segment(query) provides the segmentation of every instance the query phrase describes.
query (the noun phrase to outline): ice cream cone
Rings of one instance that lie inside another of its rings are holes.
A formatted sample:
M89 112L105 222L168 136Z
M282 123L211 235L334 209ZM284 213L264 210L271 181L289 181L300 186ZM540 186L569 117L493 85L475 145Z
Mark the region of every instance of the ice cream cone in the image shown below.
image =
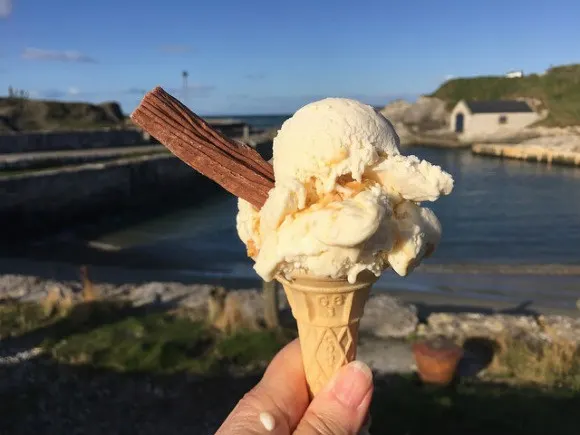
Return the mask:
M282 283L294 316L297 322L304 367L308 386L311 396L315 396L342 366L355 359L358 340L359 321L363 314L364 308L371 287L377 279L372 273L362 272L354 284L350 284L346 279L315 278L303 275L294 277L290 280L280 277L276 278Z

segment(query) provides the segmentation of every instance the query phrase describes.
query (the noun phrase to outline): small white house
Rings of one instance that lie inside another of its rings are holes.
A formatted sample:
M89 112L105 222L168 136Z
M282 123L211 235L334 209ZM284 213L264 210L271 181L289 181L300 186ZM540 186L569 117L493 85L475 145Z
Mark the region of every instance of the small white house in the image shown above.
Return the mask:
M505 74L506 77L509 78L520 78L524 76L524 74L522 70L513 70L515 71L510 71Z
M480 136L492 134L500 130L519 130L528 126L541 119L541 116L532 109L526 101L510 100L480 101L469 101L461 100L456 105L452 111L450 117L450 129L458 134L466 136Z

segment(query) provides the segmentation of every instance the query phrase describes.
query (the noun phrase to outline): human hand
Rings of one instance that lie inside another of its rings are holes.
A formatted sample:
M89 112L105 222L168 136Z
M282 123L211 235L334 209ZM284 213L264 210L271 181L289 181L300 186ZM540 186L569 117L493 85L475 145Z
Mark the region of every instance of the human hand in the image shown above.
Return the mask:
M354 435L359 433L367 415L373 391L372 374L368 366L359 361L355 361L342 368L323 390L318 393L310 404L309 400L299 343L296 339L278 353L268 367L261 381L242 398L215 435L256 435L261 434L284 435Z

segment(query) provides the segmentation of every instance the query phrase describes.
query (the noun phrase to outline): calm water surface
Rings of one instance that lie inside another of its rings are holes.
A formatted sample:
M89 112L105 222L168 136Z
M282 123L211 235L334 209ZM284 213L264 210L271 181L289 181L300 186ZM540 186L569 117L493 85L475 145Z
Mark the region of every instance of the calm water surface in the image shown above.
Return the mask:
M403 149L406 154L412 153L439 165L452 174L455 180L455 188L452 194L434 203L424 203L434 209L443 226L443 239L433 257L424 262L424 267L403 279L392 272L385 273L374 287L395 290L450 294L507 301L516 305L528 300L556 307L573 308L580 294L580 169L475 156L468 151L455 151L424 148ZM235 229L236 199L225 193L205 203L144 221L137 225L124 225L91 241L80 234L69 234L33 248L25 247L28 258L77 264L83 263L126 270L147 270L155 280L165 276L185 277L189 280L234 278L257 278ZM567 273L559 275L552 273L558 268L569 268Z
M453 175L456 184L452 194L433 203L423 203L433 209L441 221L444 234L439 248L428 263L447 264L580 264L580 169L474 156L468 151L452 151L421 148L414 148L403 152L415 154L441 166ZM165 259L188 252L196 262L201 251L207 259L229 262L246 260L244 248L237 236L235 229L236 199L225 195L205 204L161 217L131 228L126 228L103 237L100 242L113 245L156 250L159 256Z

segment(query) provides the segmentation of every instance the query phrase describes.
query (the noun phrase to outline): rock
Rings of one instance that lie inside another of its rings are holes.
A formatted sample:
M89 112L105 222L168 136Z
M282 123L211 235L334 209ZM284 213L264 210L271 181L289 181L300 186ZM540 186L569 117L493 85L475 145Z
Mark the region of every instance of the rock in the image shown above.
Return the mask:
M418 322L416 306L403 304L400 300L386 294L375 294L370 297L365 306L364 314L361 320L360 331L369 334L382 338L404 338L415 332Z
M360 339L357 350L357 359L365 362L373 371L380 374L393 373L409 373L413 371L414 359L411 347L408 342L400 340L386 340L366 336Z
M394 127L396 132L400 139L401 144L405 144L412 141L415 137L412 131L404 124L400 122L396 122L398 123L393 123L393 127Z
M264 314L263 299L261 291L254 289L248 290L239 290L231 292L235 293L237 298L241 305L241 309L246 315L254 317L256 319L264 319Z
M216 286L208 285L191 285L186 287L186 292L181 294L184 296L179 300L179 305L185 307L189 309L199 310L205 313L207 309L207 301L209 297L211 290Z
M394 124L402 123L404 115L407 109L409 109L412 105L411 103L405 100L398 99L393 101L387 105L382 109L379 112L390 121Z
M148 304L152 303L161 299L163 294L166 293L166 286L161 283L153 282L135 287L129 294L127 298L132 302L134 306L139 306Z
M401 140L401 144L407 144L415 141L415 135L422 133L433 133L437 136L455 136L453 132L449 132L447 128L449 115L444 101L433 97L421 97L414 103L410 103L404 100L395 100L380 110L381 114L391 121Z
M11 299L26 302L37 302L45 298L48 291L55 287L59 287L64 293L74 293L72 286L54 281L50 280L43 280L39 278L31 276L15 275L0 275L0 300L5 299Z
M421 96L416 102L406 109L402 116L401 120L404 124L418 126L420 131L431 130L440 128L448 124L449 114L446 109L446 105L444 101L440 99L432 97L427 97Z
M209 285L187 285L179 283L171 283L151 282L133 288L125 298L131 301L133 305L137 306L155 303L160 304L174 306L174 307L181 306L191 309L197 309L205 311L209 295L213 286Z
M487 315L476 313L462 313L458 314L446 313L434 313L429 316L427 320L427 325L423 328L418 329L420 335L429 337L436 336L445 336L453 339L464 340L468 338L483 338L494 339L508 337L508 338L531 337L540 335L541 328L533 317L523 316L501 315Z

